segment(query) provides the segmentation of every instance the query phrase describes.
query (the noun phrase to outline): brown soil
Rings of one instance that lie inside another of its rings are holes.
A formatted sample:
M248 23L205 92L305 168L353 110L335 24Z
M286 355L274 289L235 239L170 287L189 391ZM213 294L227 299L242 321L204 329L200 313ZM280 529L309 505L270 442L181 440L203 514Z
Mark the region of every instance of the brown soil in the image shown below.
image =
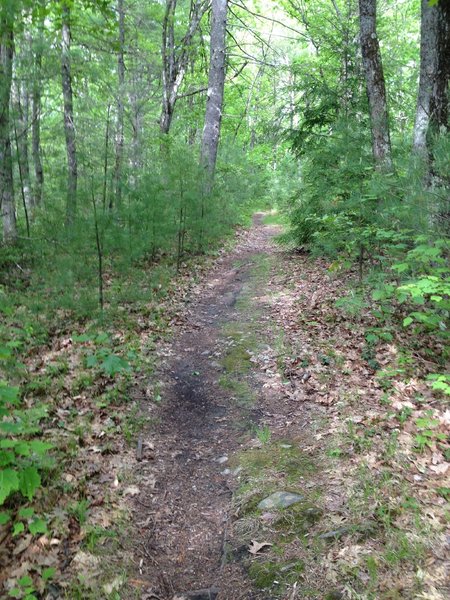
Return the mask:
M236 248L220 262L212 276L202 285L201 296L190 309L187 326L166 352L171 355L164 369L163 403L158 414L160 425L150 433L155 450L155 459L143 463L137 477L141 482L149 478L153 485L139 498L136 548L141 580L147 582L145 598L173 598L197 590L211 590L188 598L212 598L216 588L220 600L256 599L266 597L253 589L244 569L239 562L227 562L224 556L225 545L230 543L233 479L226 471L229 457L238 450L249 436L249 425L257 422L262 413L256 401L250 408L238 407L230 392L219 385L223 338L221 332L225 324L247 318L238 312L236 304L244 285L251 276L252 258L274 252L272 238L278 231L275 227L263 226L261 215L256 215L253 228ZM262 383L252 373L248 377L255 394L260 395Z
M162 403L142 407L156 422L145 435L143 459L133 475L140 492L134 499L134 534L130 544L136 571L127 600L239 600L360 598L441 600L448 597L448 565L445 560L445 500L435 490L445 488L446 465L438 443L419 455L414 449L414 422L391 412L409 407L415 420L434 414L443 431L445 416L435 408L437 402L424 383L391 377L389 403L370 358L385 367L398 367L395 344L381 341L368 357L366 334L378 324L368 310L345 315L334 303L354 286L358 275L351 271L334 274L324 260L312 261L300 254L286 254L272 242L278 228L263 225L261 214L231 253L223 254L208 277L198 285L169 346L159 346ZM258 501L273 491L298 491L306 500L304 512L273 514L254 511ZM416 496L426 508L423 516L404 508ZM419 388L423 404L414 404ZM266 427L271 442L261 438ZM419 566L424 574L420 582L416 576Z

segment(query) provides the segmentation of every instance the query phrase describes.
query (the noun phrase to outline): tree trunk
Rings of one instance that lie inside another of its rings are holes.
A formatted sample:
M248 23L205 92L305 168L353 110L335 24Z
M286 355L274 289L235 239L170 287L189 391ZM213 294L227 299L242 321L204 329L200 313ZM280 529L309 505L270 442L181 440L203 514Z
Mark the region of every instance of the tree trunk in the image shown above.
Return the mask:
M169 133L174 105L174 101L171 102L171 83L173 79L175 66L175 55L174 24L175 12L177 0L166 0L166 8L163 21L162 34L162 45L161 49L162 61L162 83L163 87L162 110L160 118L160 129L161 133L165 134Z
M119 0L117 5L119 20L119 42L117 62L118 85L117 106L117 123L116 134L115 157L114 180L114 191L116 206L120 206L122 199L122 175L124 140L124 104L125 70L124 55L125 33L125 23L124 4L123 0ZM112 202L109 207L112 208Z
M438 131L448 132L449 128L449 94L450 70L450 0L441 0L437 6L438 12L438 21L437 68L431 103L431 125Z
M143 118L141 102L139 96L138 80L134 76L129 95L130 115L132 128L131 149L129 162L131 170L130 184L134 187L139 179L138 175L142 168L142 142Z
M224 93L226 50L225 46L226 38L226 28L228 0L212 0L211 34L210 45L210 60L207 101L201 151L201 162L206 171L207 179L210 187L214 178L220 134Z
M192 5L188 28L185 35L179 44L175 43L174 23L177 0L166 0L166 8L163 22L162 35L162 61L163 65L162 74L163 91L162 110L160 120L160 130L164 135L169 133L180 86L182 85L187 69L192 41L199 27L201 20L209 5L208 0L196 0ZM177 52L176 45L181 49Z
M430 107L434 81L436 75L437 63L437 42L438 20L438 12L436 7L430 7L427 0L422 0L421 5L421 34L420 57L420 71L419 86L415 121L413 139L413 147L415 151L426 156L427 150L427 136L430 120Z
M62 46L61 59L62 89L64 105L64 126L66 145L68 174L67 185L66 222L68 225L72 225L76 215L77 193L77 168L76 135L74 122L73 99L70 52L71 37L70 22L70 6L64 2L62 5Z
M18 82L13 91L13 106L14 110L17 158L19 169L23 200L28 215L32 215L34 204L31 191L28 145L29 111L29 96L24 84L22 87Z
M39 25L39 32L36 44L35 55L34 59L35 65L35 71L33 79L32 102L31 116L32 120L32 155L34 167L35 178L33 194L34 198L34 206L41 206L43 195L44 175L41 156L40 130L41 124L41 90L42 78L41 74L42 66L43 44L43 17Z
M12 10L7 7L0 7L0 205L3 222L3 241L8 244L14 242L17 236L15 206L14 199L11 143L10 130L11 126L10 119L10 103L12 79L12 65L14 49L13 18Z
M370 112L372 135L372 146L374 159L378 168L388 169L392 166L391 159L391 149L387 105L385 84L380 50L376 30L376 0L359 0L360 22L360 40L363 66L365 77Z

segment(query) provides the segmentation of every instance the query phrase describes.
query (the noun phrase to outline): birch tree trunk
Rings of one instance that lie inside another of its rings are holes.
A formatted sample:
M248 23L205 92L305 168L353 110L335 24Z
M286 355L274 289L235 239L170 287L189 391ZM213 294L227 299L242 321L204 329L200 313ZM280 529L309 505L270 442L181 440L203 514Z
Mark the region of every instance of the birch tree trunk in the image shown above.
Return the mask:
M427 134L430 121L431 105L431 99L437 67L437 47L438 13L436 7L430 7L427 0L422 0L421 5L421 34L420 57L420 71L418 95L414 129L413 140L413 147L415 151L426 156L427 150Z
M34 61L34 70L32 96L32 106L31 110L32 128L32 156L33 160L35 177L33 194L34 198L34 206L41 206L43 195L44 175L41 156L41 96L43 41L43 32L44 22L42 16L38 26L39 33L36 42Z
M162 110L160 120L160 130L164 135L169 133L180 86L181 86L187 70L191 45L194 37L199 27L201 20L209 5L208 0L196 0L192 3L189 24L185 35L179 44L175 43L174 23L177 0L166 0L166 8L163 21L162 36L162 48L161 52L163 65L162 74L163 91Z
M13 103L15 122L14 128L15 132L17 152L17 160L19 168L20 180L24 204L28 215L32 215L34 204L31 191L29 162L28 143L29 113L29 95L24 83L21 87L19 82L13 90Z
M371 123L373 156L377 167L383 169L388 169L392 166L391 157L391 148L387 104L385 83L380 50L376 29L376 0L359 0L360 24L360 39L363 67L365 76Z
M67 162L68 171L67 186L66 223L69 225L73 224L76 215L77 193L77 167L76 136L74 120L72 83L70 51L71 40L70 17L70 6L63 0L62 9L62 36L61 59L62 87L64 106L64 127L66 144Z
M226 38L226 28L228 0L212 0L211 32L210 49L210 60L208 84L207 100L201 150L201 162L205 169L209 187L212 187L216 164L222 115L224 93L226 50L225 46Z
M116 133L115 156L114 179L114 191L116 206L120 206L122 199L122 172L123 160L124 138L124 104L125 70L124 55L125 33L125 23L124 4L123 0L119 0L117 5L119 20L119 44L117 62L118 85L117 106L117 118ZM112 208L112 202L109 207Z
M17 236L16 219L14 198L11 144L10 102L12 79L12 65L14 49L14 41L13 26L14 18L11 7L0 7L0 205L3 222L3 241L7 244L13 243Z

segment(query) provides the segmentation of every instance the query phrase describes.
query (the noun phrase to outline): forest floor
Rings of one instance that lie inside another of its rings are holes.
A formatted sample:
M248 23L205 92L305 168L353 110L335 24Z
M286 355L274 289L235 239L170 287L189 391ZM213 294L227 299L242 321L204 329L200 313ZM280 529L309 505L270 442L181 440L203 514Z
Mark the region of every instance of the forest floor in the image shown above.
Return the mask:
M413 406L415 419L430 415L426 399L419 407L411 403L420 386L418 382L392 384L388 406L385 387L367 362L366 347L367 316L345 317L334 308L334 301L353 279L353 273L338 277L330 275L323 260L314 262L301 255L284 252L272 241L280 229L263 223L263 215L255 215L254 227L244 235L233 251L222 257L197 289L174 339L160 352L159 383L163 403L152 412L153 424L144 435L143 456L134 473L137 486L134 502L133 564L138 566L133 583L145 599L236 600L267 598L423 598L436 599L449 597L444 529L445 501L436 491L446 471L444 457L436 447L418 454L413 452L413 435L401 411ZM376 351L377 364L394 367L399 351L387 343Z
M199 268L195 282L189 266L176 287L146 313L137 309L113 336L56 333L45 354L35 352L27 359L35 397L41 388L54 399L45 435L64 455L36 502L48 524L39 538L21 527L0 526L0 558L4 566L0 580L7 590L46 567L55 571L50 583L41 584L42 598L153 600L349 599L386 600L405 599L442 600L450 597L446 499L449 491L447 441L449 413L444 402L425 382L426 359L410 350L402 332L385 339L369 309L344 312L335 302L357 286L357 272L332 268L327 261L284 250L274 242L281 229L259 213L251 229L238 231L236 244ZM116 353L132 352L142 357L139 369L116 372L110 366L123 366Z

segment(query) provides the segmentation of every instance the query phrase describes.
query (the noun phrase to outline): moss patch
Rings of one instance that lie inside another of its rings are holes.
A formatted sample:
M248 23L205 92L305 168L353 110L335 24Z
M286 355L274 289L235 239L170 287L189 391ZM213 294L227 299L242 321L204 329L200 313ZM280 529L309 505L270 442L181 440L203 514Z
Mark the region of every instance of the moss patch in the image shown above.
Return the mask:
M289 444L277 442L273 442L262 447L244 452L239 456L239 462L247 475L267 480L270 474L277 477L278 482L281 475L285 482L291 485L298 485L301 480L311 474L316 470L317 466L314 460L293 443ZM289 449L282 446L290 446Z
M277 593L281 593L287 585L295 583L304 569L304 565L301 561L297 561L290 563L266 561L262 562L256 561L249 566L249 574L256 587L263 589L274 589Z

